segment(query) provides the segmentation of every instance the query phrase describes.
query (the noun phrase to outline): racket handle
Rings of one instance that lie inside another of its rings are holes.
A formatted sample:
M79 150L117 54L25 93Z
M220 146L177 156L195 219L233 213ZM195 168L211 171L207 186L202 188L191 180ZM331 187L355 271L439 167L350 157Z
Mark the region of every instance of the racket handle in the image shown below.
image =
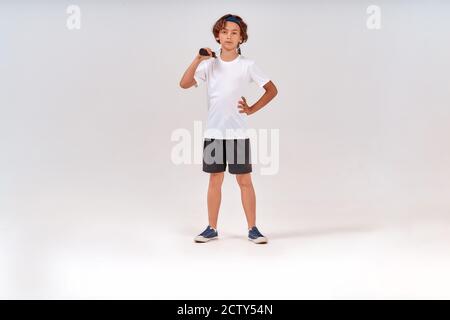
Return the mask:
M203 56L209 56L208 51L206 49L202 48L199 50L199 54ZM216 58L216 55L214 51L212 51L212 57Z

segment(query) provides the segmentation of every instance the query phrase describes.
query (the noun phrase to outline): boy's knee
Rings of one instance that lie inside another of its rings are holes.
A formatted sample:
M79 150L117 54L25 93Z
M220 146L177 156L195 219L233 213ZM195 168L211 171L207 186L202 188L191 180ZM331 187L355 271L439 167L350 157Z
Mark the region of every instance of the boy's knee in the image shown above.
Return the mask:
M222 172L218 173L210 173L210 186L215 187L220 187L222 184L224 176L224 173Z
M237 174L236 177L236 179L240 187L248 187L252 186L252 183L250 174Z

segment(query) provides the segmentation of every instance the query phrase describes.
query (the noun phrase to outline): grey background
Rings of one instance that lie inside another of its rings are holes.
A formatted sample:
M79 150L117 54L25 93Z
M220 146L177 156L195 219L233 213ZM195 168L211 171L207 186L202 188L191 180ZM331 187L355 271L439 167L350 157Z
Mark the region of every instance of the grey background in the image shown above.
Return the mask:
M171 161L171 133L179 127L193 131L193 121L206 119L205 86L183 90L177 84L200 46L217 47L210 29L215 20L226 13L240 14L249 25L249 41L242 46L243 55L253 58L279 88L279 96L249 120L251 128L280 129L280 169L277 175L261 176L257 164L253 176L257 197L257 223L274 243L268 250L247 248L243 257L235 256L220 265L225 269L239 266L239 259L250 256L265 262L279 255L299 261L322 261L317 252L313 260L297 258L299 245L285 242L302 240L301 235L358 229L368 230L407 226L404 236L411 237L414 226L432 225L428 232L414 240L434 239L446 248L450 202L450 117L449 58L450 5L444 1L230 1L224 2L198 1L2 1L0 7L0 297L204 297L194 289L204 275L189 277L168 267L181 258L187 271L196 272L196 263L207 257L191 246L192 239L206 224L206 194L208 178L199 164L175 166ZM219 227L231 236L229 245L221 245L222 257L247 244L233 241L246 236L246 224L234 178L226 175ZM285 297L407 296L412 292L449 297L447 292L423 280L424 291L413 291L406 279L397 291L380 283L344 293L324 287L318 292L282 291ZM70 31L66 28L66 7L72 3L82 7L82 30ZM373 3L381 7L381 30L366 29L366 8ZM162 288L169 281L184 281L189 290L173 293ZM412 243L409 238L380 235L371 237L374 248L388 238ZM243 291L237 296L222 276L224 286L218 297L245 297ZM247 100L254 102L263 92L257 86L249 86ZM440 264L449 262L445 249L434 256ZM408 264L418 257L413 253L399 261ZM125 275L148 274L132 280ZM331 255L340 249L328 246ZM296 264L290 263L294 275ZM428 275L430 269L419 270Z

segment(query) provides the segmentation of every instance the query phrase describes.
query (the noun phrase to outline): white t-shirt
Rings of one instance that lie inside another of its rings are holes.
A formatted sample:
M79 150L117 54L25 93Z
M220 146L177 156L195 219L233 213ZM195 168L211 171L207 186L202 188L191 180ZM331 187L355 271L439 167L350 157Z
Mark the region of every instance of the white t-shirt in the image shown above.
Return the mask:
M207 101L208 113L205 133L203 134L204 138L229 139L244 139L249 137L246 132L248 127L247 120L248 115L245 113L239 113L238 103L242 98L246 86L251 82L255 82L259 87L263 87L270 79L255 63L255 61L240 55L232 61L223 61L219 54L217 58L210 58L201 62L198 66L195 73L194 78L197 82L196 87L202 81L207 83Z

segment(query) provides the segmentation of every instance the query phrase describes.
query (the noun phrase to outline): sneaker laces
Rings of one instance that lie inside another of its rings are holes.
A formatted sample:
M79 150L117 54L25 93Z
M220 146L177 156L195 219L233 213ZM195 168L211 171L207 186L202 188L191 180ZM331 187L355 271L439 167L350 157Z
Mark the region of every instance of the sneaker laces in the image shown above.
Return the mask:
M215 232L215 229L210 226L206 226L208 227L200 234L200 236L204 236L206 235L211 231Z
M251 233L259 237L264 237L259 231L257 228L258 227L254 227L250 230L250 234Z

